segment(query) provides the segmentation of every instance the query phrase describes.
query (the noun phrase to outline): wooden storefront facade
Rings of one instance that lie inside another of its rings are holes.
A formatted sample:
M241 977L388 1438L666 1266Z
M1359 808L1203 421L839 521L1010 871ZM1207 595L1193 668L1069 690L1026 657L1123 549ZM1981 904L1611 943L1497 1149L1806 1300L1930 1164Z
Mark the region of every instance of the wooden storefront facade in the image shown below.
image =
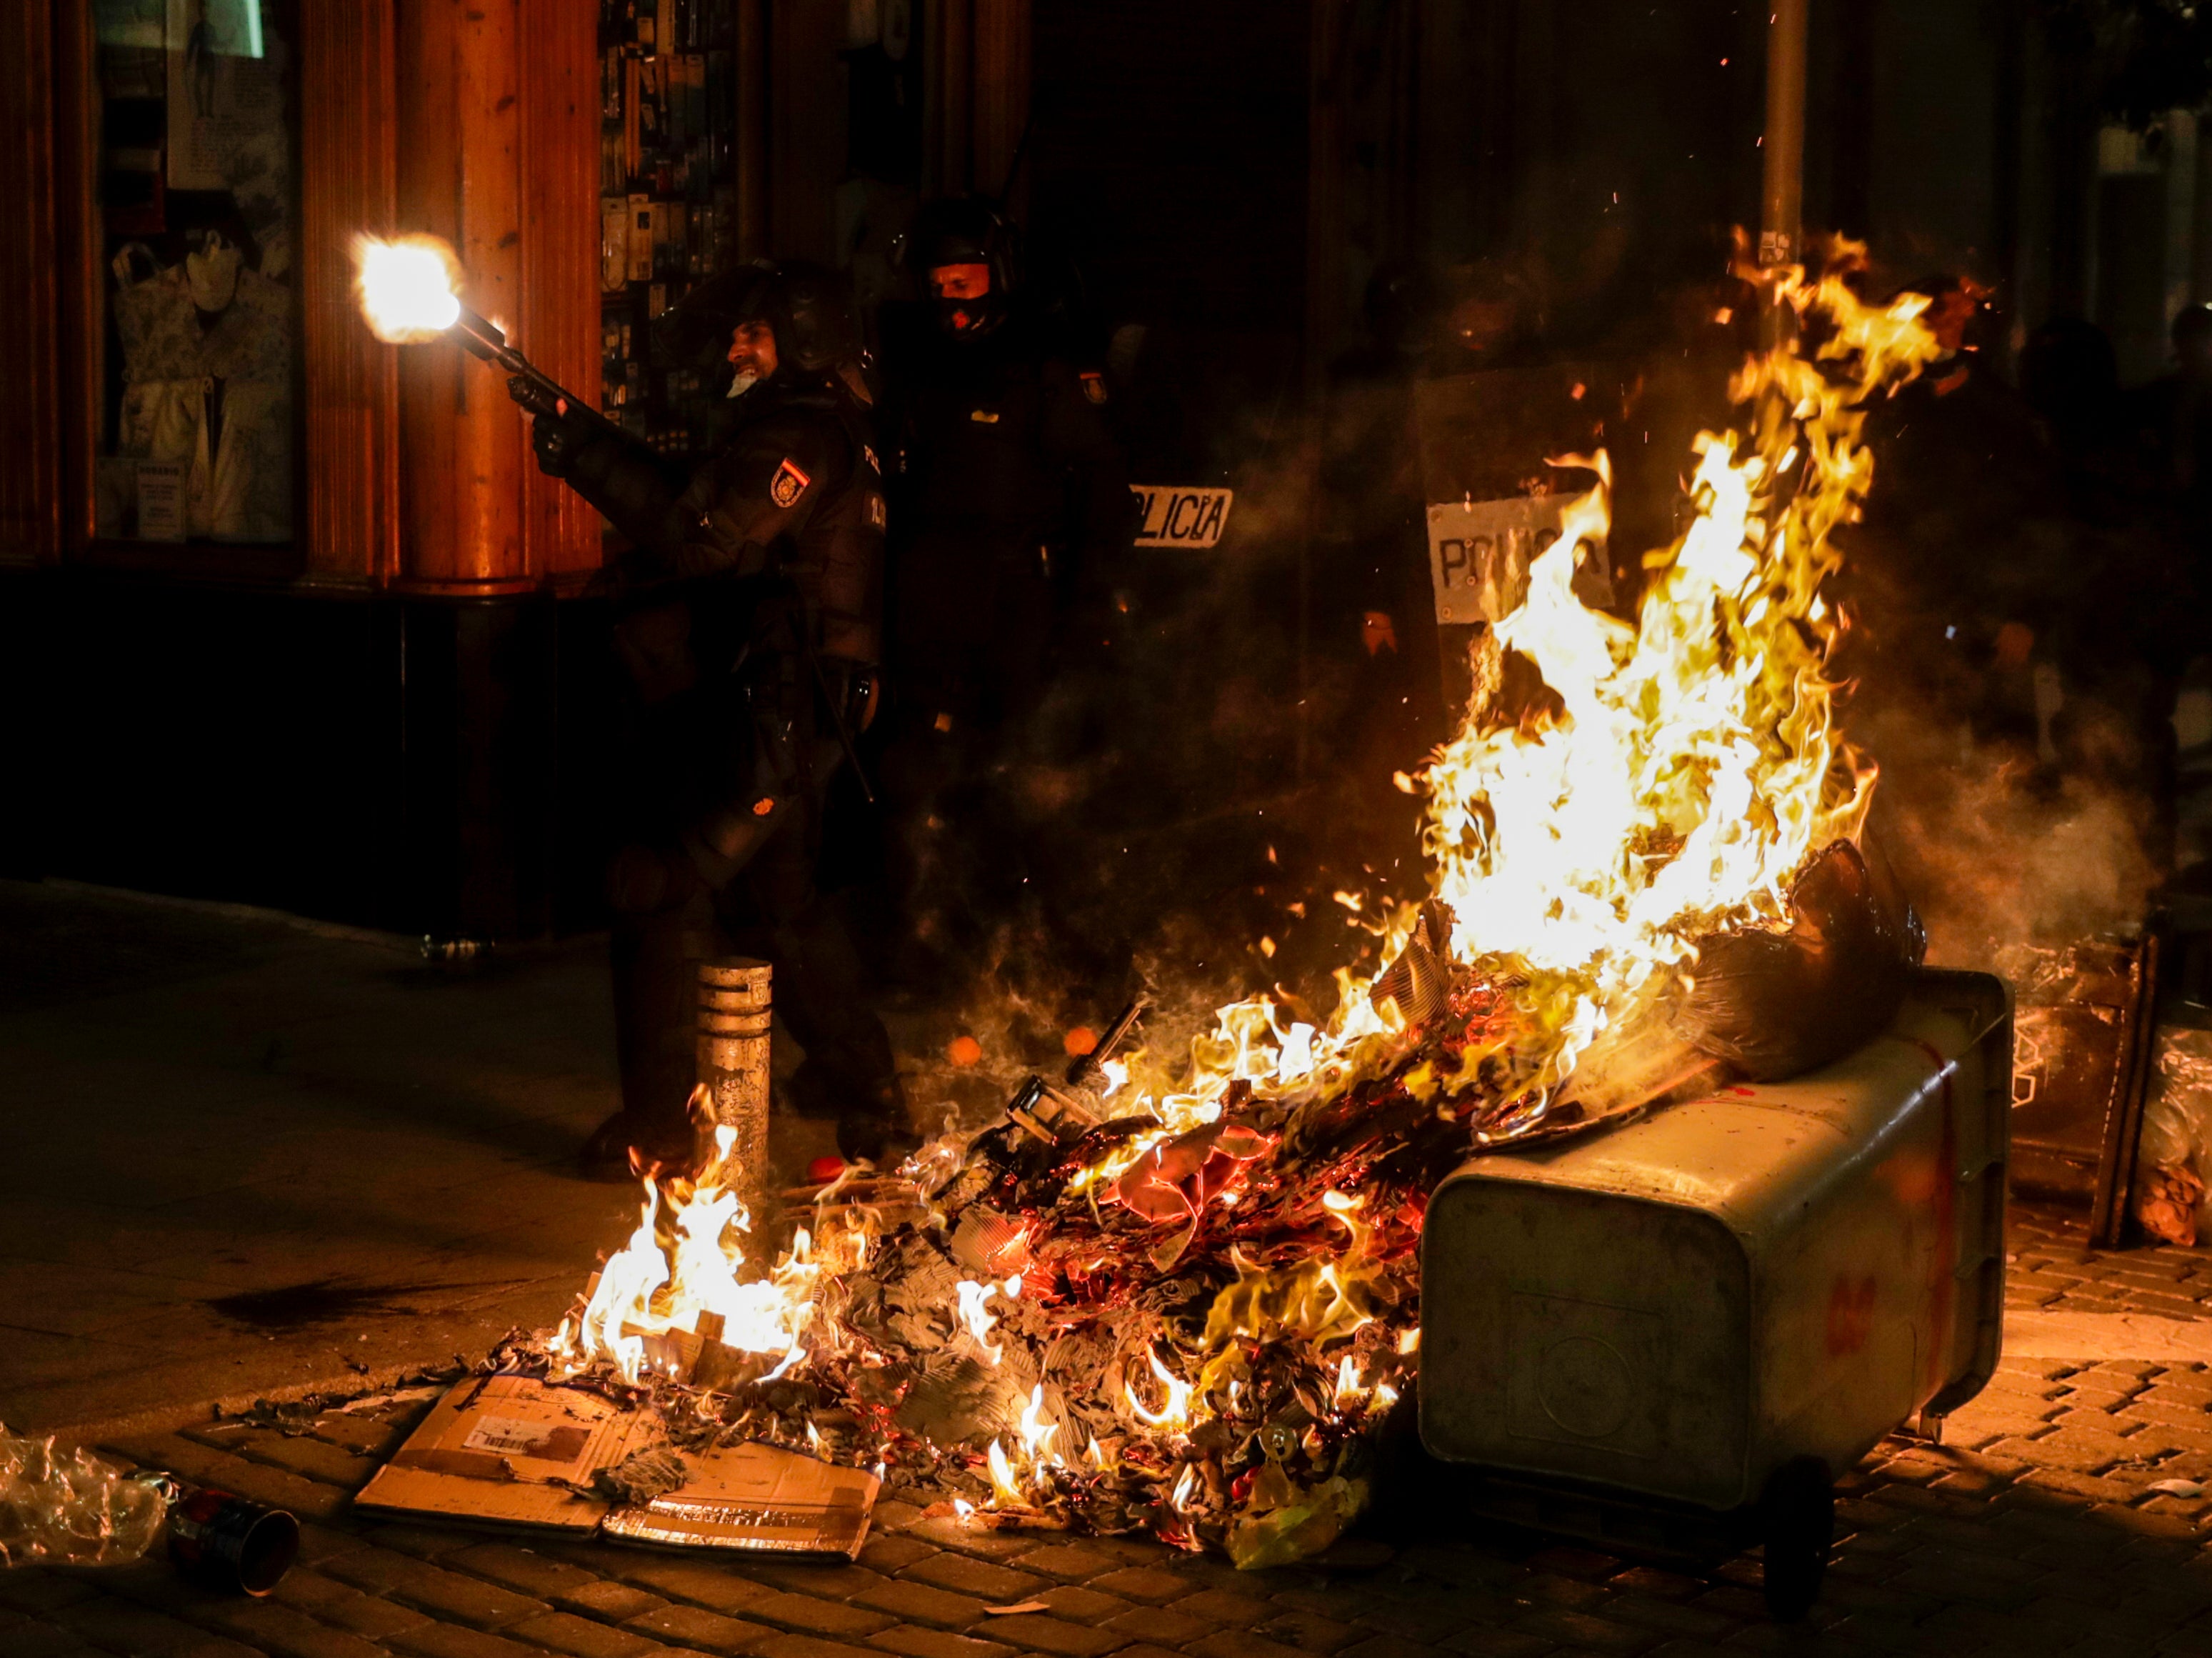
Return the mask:
M0 118L18 138L0 164L0 347L12 393L0 402L0 653L11 710L0 874L62 877L245 902L430 935L514 939L590 921L600 853L593 757L605 709L599 606L584 592L602 553L598 517L532 464L526 424L496 374L448 345L385 346L360 321L350 246L357 234L428 230L452 242L466 269L469 300L564 386L601 387L606 60L656 9L586 0L229 0L280 33L292 169L280 287L289 291L289 533L118 535L112 502L118 331L107 309L124 276L119 226L163 222L116 206L118 165L146 166L101 124L118 52L173 97L201 97L219 0L31 0L0 22ZM1027 114L1029 0L852 6L845 0L691 0L672 15L716 6L715 95L727 109L728 253L849 258L853 206L1002 178ZM880 39L890 13L925 92L902 179L856 182L848 164L852 65ZM175 121L155 138L153 199L178 200ZM123 522L154 523L149 496Z

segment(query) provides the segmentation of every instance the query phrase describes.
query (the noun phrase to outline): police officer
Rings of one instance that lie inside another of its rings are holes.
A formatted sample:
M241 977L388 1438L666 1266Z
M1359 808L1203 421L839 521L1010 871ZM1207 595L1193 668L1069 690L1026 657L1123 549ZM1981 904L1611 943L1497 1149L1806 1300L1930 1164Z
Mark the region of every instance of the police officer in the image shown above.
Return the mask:
M835 278L811 266L761 263L702 284L662 324L673 357L726 354L733 430L729 440L687 477L638 443L568 406L536 422L538 465L590 501L631 544L605 580L616 610L615 642L635 694L623 756L634 772L620 796L630 816L611 872L612 957L624 1107L585 1148L588 1170L619 1175L631 1160L680 1163L692 1139L685 1109L693 1077L696 963L733 951L772 961L776 1008L807 1054L790 1091L802 1112L836 1115L842 1151L881 1160L915 1144L884 1026L866 1002L856 953L814 885L827 785L872 712L880 627L884 499L848 311Z
M1107 420L1109 392L1103 366L1073 352L1025 294L1017 233L989 203L964 197L925 206L906 239L901 260L921 292L917 311L886 320L887 428L896 446L890 599L893 725L884 761L907 862L897 876L913 920L927 932L935 917L917 900L942 880L990 910L1000 895L973 889L1016 878L990 847L1007 802L990 781L1042 705L1054 666L1098 651L1113 571L1135 527L1121 452Z

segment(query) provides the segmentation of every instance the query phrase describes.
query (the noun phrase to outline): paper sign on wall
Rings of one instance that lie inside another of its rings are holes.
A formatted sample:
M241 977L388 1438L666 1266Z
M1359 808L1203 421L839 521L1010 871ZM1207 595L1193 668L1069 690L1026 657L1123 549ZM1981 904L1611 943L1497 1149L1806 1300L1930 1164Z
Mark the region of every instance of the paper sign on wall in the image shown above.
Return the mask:
M232 187L236 161L274 137L281 150L283 125L283 83L282 62L269 53L258 4L241 0L168 0L167 38L168 62L167 92L168 187L173 190L226 190Z
M1233 501L1233 489L1132 484L1130 488L1142 507L1143 521L1133 544L1144 547L1212 548L1221 539Z
M1462 624L1497 621L1510 613L1526 596L1530 563L1560 537L1563 507L1576 496L1556 494L1540 496L1522 495L1493 501L1431 504L1427 510L1431 566L1437 623ZM1603 559L1585 557L1575 586L1588 603L1604 603L1610 596Z
M185 540L185 469L179 464L139 460L136 465L137 528L139 539L178 542Z

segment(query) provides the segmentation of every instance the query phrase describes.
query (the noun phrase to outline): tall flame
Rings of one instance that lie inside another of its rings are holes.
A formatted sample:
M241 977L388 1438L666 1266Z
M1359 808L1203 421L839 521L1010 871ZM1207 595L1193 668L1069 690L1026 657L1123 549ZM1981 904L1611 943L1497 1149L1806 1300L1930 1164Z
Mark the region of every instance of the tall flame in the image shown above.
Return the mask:
M1655 572L1633 629L1578 603L1570 585L1580 546L1603 539L1610 474L1597 457L1600 486L1569 508L1560 539L1535 562L1526 602L1496 628L1497 644L1533 661L1564 710L1538 732L1484 725L1478 709L1425 770L1431 807L1424 841L1436 865L1434 889L1454 909L1455 956L1509 957L1562 984L1559 1044L1544 1081L1563 1080L1580 1049L1649 984L1656 970L1689 959L1697 938L1723 926L1786 925L1789 883L1813 853L1860 828L1873 774L1837 738L1824 659L1837 623L1818 589L1839 562L1830 531L1852 516L1871 479L1871 459L1859 442L1867 391L1910 376L1935 354L1934 340L1912 320L1926 302L1917 295L1873 310L1834 273L1814 286L1790 281L1780 297L1832 324L1815 362L1784 349L1750 360L1730 389L1755 412L1754 435L1701 434L1690 492L1696 517L1675 547L1649 560Z
M1525 601L1492 629L1477 658L1477 693L1460 726L1409 785L1424 789L1431 890L1455 914L1450 954L1522 987L1512 1063L1539 1112L1599 1034L1626 1018L1694 954L1696 939L1725 927L1786 926L1790 881L1812 854L1861 827L1874 770L1838 738L1824 665L1838 621L1819 588L1840 562L1832 531L1855 518L1873 477L1862 432L1869 400L1912 378L1939 353L1916 295L1869 306L1852 289L1865 250L1841 242L1831 267L1816 279L1794 269L1761 278L1815 343L1808 355L1795 340L1745 361L1729 392L1750 410L1749 431L1701 434L1689 498L1695 515L1680 540L1644 557L1650 576L1633 626L1579 602L1571 579L1609 530L1610 465L1604 453L1558 462L1595 472L1597 486L1565 506L1559 538L1533 563ZM1318 1031L1261 995L1223 1008L1182 1078L1143 1065L1116 1108L1156 1114L1164 1126L1091 1174L1093 1184L1113 1177L1159 1139L1218 1118L1223 1095L1239 1079L1276 1098L1329 1097L1389 1067L1405 1052L1404 1027L1394 1001L1374 1005L1371 981L1340 969L1338 1010ZM1533 663L1559 705L1549 714L1514 718L1496 701L1505 652ZM1337 897L1393 956L1412 932L1416 907L1402 903L1367 921L1373 902L1347 892ZM1478 1053L1470 1047L1462 1074L1429 1080L1447 1096L1471 1084Z

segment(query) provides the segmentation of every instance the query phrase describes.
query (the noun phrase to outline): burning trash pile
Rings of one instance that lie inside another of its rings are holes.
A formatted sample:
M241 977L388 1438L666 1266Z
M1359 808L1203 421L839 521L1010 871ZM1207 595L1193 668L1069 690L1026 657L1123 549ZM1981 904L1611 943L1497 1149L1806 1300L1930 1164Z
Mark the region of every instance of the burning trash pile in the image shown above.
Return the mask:
M1310 1022L1287 996L1237 1002L1176 1065L1156 1051L1112 1057L1136 1009L1060 1083L1032 1078L997 1126L944 1136L897 1170L790 1195L804 1224L773 1266L750 1265L731 1131L695 1178L647 1181L641 1222L538 1357L550 1373L642 1388L683 1449L759 1439L939 1485L971 1524L1152 1533L1257 1568L1324 1550L1364 1506L1373 1429L1413 1385L1419 1361L1418 1248L1427 1192L1468 1155L1588 1125L1721 1077L1803 1068L1869 1036L1896 1005L1821 993L1917 957L1916 935L1855 849L1874 779L1835 731L1824 663L1839 623L1820 591L1873 471L1859 433L1868 402L1908 380L1935 354L1914 298L1871 307L1850 286L1860 251L1845 247L1825 273L1769 278L1799 337L1746 363L1731 391L1748 413L1742 430L1701 436L1686 534L1644 559L1650 579L1635 625L1581 604L1571 580L1608 528L1605 457L1571 461L1600 477L1530 571L1527 599L1483 639L1474 698L1459 732L1405 787L1425 793L1431 896L1375 920L1389 968L1371 981L1340 969L1335 1012ZM1820 1032L1790 1029L1791 999L1820 1003Z

